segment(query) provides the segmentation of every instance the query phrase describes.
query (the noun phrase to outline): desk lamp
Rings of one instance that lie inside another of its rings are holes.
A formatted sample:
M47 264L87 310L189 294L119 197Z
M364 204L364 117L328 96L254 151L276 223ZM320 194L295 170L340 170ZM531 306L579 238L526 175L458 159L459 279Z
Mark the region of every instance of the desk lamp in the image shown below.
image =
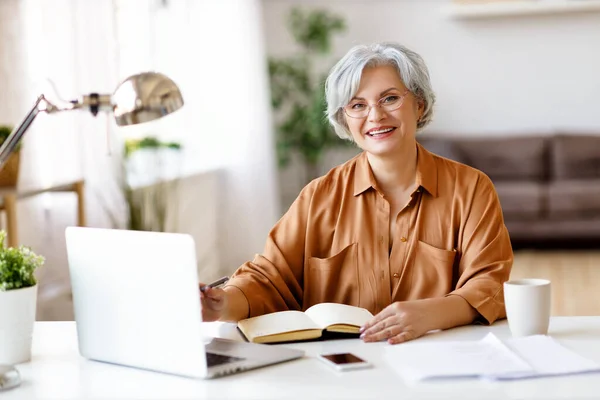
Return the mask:
M40 112L53 113L74 110L89 110L95 117L100 111L113 113L118 126L124 126L147 122L163 117L179 109L184 103L180 91L174 82L165 75L154 72L145 72L128 77L120 84L112 95L93 93L84 96L79 99L67 102L63 101L51 103L42 93L38 98L34 105L19 126L15 128L0 147L0 171L4 166L6 162L35 118Z

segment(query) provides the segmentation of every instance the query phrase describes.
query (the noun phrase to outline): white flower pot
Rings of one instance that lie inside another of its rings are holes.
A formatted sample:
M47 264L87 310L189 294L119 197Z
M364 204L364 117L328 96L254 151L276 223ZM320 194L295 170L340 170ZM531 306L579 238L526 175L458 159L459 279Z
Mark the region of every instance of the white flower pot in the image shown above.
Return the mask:
M31 358L31 348L33 329L36 315L37 285L30 287L12 290L0 291L0 364L16 364L29 361Z

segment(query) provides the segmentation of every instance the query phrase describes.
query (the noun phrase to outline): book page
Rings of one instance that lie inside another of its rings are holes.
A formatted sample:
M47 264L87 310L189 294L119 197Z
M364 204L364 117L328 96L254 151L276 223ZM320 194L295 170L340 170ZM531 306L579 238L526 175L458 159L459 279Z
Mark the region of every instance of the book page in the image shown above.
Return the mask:
M445 341L417 343L407 343L396 346L390 346L387 350L386 359L392 367L405 379L411 381L417 381L429 379L492 376L525 373L531 373L534 369L503 344L494 334L488 333L486 337L478 341Z
M313 306L306 310L305 314L311 318L320 328L325 329L329 326L339 324L350 325L360 327L374 317L369 311L363 308L343 304L331 303L321 303Z
M272 335L285 332L290 332L302 330L315 329L320 330L320 327L301 311L281 311L247 319L238 322L238 326L245 336L250 340L256 337Z

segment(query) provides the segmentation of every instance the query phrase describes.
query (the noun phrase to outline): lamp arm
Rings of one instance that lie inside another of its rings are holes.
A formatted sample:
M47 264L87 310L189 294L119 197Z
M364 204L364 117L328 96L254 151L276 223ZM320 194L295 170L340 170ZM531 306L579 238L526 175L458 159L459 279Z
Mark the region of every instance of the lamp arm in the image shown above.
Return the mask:
M51 113L81 109L87 109L95 116L101 111L114 114L117 125L121 126L137 124L151 121L160 118L177 110L183 106L184 102L178 87L171 79L162 74L153 72L146 72L134 75L121 82L113 94L104 94L92 93L83 96L76 100L68 101L60 99L54 99L52 103L42 94L37 99L35 103L19 126L11 132L0 147L0 170L4 167L9 157L15 150L37 115L41 112Z
M44 95L40 95L34 105L19 126L17 126L5 140L0 148L0 169L2 169L10 156L20 141L22 137L28 129L37 115L43 110L39 106L46 101Z
M109 111L113 109L110 95L93 93L84 96L80 99L68 102L64 101L60 101L55 104L50 102L43 94L39 96L34 104L22 122L13 130L0 147L0 170L3 168L9 158L36 117L40 112L53 113L85 108L90 110L94 116L100 111Z
M81 109L88 109L95 117L99 111L111 112L115 106L112 103L112 96L107 94L90 93L76 100L69 101L59 100L52 103L45 99L45 107L44 111L50 114L51 113Z

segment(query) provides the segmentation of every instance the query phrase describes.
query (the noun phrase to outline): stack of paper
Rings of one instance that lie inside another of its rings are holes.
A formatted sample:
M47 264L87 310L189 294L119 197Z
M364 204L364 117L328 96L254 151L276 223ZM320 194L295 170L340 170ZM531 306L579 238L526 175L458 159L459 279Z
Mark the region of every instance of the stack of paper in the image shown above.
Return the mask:
M533 377L560 375L583 373L588 372L600 372L600 365L593 361L583 357L561 345L551 337L542 335L537 335L528 337L510 339L506 341L507 346L517 354L532 367L533 373L519 373L507 374L496 378L501 379L513 379Z
M516 379L587 372L600 371L600 365L567 349L550 337L541 335L510 339L504 343L490 332L486 337L478 341L467 341L408 343L389 347L386 356L388 362L405 380L414 381L433 379L475 377L490 379Z

